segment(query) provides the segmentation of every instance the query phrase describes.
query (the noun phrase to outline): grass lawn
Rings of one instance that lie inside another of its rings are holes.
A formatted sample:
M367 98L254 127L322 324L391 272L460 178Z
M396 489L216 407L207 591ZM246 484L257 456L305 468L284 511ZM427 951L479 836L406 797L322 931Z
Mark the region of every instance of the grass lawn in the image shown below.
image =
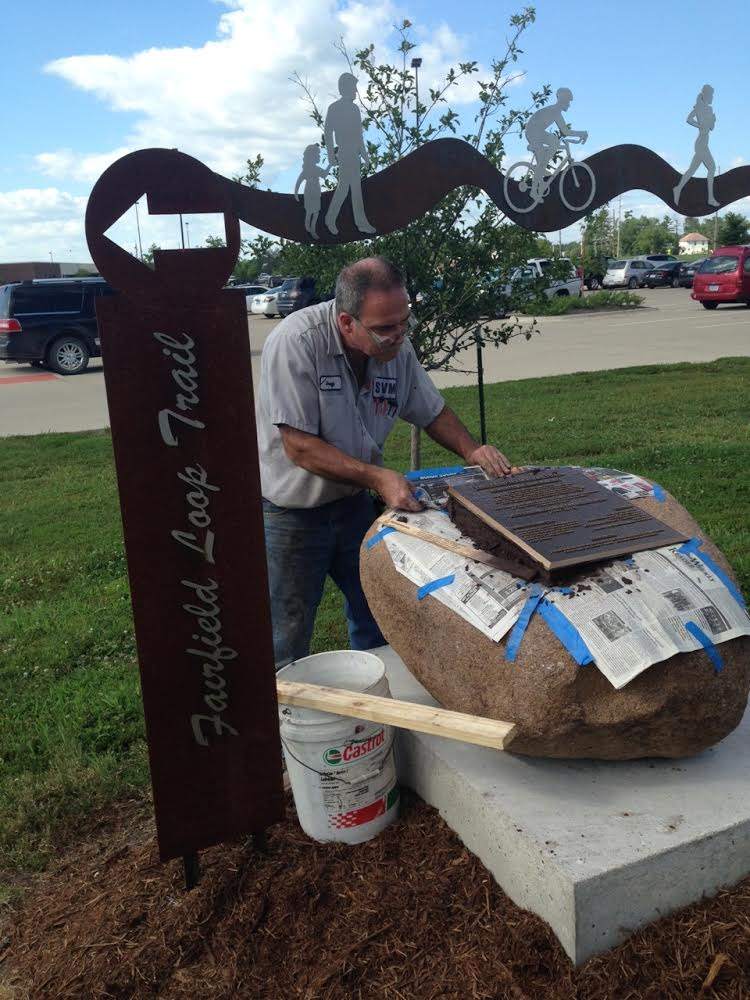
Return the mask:
M88 811L147 784L148 776L137 670L110 441L106 432L0 439L0 468L3 545L0 554L0 681L3 697L0 725L0 870L26 870L43 866L55 845L77 827ZM492 440L516 463L607 465L652 477L680 499L733 562L746 593L750 590L750 494L747 488L749 458L750 358L695 365L653 366L504 383L487 387L487 423ZM346 647L347 641L339 595L329 588L318 618L312 651ZM476 434L478 423L475 389L457 388L444 392L448 402ZM409 427L400 425L387 444L387 465L401 470L408 468ZM423 447L423 466L452 464L451 456L427 439Z

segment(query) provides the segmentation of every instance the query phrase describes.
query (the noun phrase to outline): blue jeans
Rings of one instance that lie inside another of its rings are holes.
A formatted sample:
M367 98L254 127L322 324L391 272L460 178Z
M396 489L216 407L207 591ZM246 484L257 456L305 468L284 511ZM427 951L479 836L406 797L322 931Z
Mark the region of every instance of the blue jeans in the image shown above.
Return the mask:
M332 502L316 508L301 509L281 508L263 499L264 520L276 670L297 658L308 655L315 617L322 595L326 576L330 575L345 597L345 606L351 649L365 650L385 644L385 640L371 613L361 586L359 571L359 551L363 538L376 516L372 499L366 491L355 496Z

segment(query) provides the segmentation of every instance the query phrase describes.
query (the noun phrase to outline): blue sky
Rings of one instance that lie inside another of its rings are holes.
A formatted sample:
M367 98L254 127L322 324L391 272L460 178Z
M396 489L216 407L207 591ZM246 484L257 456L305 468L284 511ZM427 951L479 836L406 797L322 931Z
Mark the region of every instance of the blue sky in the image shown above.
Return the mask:
M3 156L0 165L0 259L88 259L81 227L86 198L97 176L123 152L149 145L177 146L225 174L238 172L245 158L261 151L268 163L262 181L277 190L292 190L303 146L317 137L289 75L299 68L325 104L344 65L331 44L342 33L353 47L372 39L385 57L394 40L389 26L406 15L415 23L423 83L460 58L487 63L502 50L513 5L472 0L461 3L334 0L240 0L230 3L207 0L109 0L102 2L36 0L31 4L6 5L3 14L4 53L0 66L3 101ZM735 0L710 7L702 0L623 7L617 4L539 0L536 22L524 36L519 67L527 75L512 88L512 101L520 107L541 83L570 87L576 95L567 120L590 133L586 152L627 141L652 147L680 170L689 163L695 132L684 123L699 89L706 81L714 85L717 123L710 145L721 170L749 161L747 5ZM144 242L177 245L171 220L144 220ZM665 208L650 195L635 192L623 198L623 208L660 216ZM134 242L134 218L122 222L121 241ZM471 115L470 92L458 94L457 111ZM206 235L203 220L194 219L193 243ZM519 139L508 150L510 157L526 152ZM738 207L750 215L748 199Z

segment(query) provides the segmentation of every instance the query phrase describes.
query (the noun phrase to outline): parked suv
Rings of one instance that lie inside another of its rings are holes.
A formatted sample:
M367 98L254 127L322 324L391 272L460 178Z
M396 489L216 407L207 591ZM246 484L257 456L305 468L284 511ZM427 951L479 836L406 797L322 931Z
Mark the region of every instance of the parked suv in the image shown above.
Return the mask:
M715 250L712 256L703 261L694 275L691 297L700 302L705 309L715 309L720 302L744 302L750 308L750 245L739 245L722 247Z
M277 310L282 317L320 301L316 294L315 279L311 277L288 278L280 288L276 303Z
M633 289L644 285L645 275L653 268L653 263L641 258L627 258L623 259L610 260L602 282L603 287L607 288L623 286Z
M44 366L62 375L78 374L86 369L90 358L101 355L95 312L95 302L98 297L114 294L111 288L102 278L73 278L69 279L37 279L0 286L0 359L9 363L28 362L37 367Z

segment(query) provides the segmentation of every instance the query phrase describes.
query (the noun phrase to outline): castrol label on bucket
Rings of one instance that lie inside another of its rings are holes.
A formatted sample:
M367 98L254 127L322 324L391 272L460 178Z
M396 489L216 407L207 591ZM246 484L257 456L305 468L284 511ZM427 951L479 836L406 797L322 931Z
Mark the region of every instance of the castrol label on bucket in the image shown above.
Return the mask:
M320 777L323 804L331 827L335 829L349 828L369 822L386 811L385 804L389 794L395 787L396 778L392 750L392 728L380 727L375 730L371 729L345 742L327 747L323 750Z

